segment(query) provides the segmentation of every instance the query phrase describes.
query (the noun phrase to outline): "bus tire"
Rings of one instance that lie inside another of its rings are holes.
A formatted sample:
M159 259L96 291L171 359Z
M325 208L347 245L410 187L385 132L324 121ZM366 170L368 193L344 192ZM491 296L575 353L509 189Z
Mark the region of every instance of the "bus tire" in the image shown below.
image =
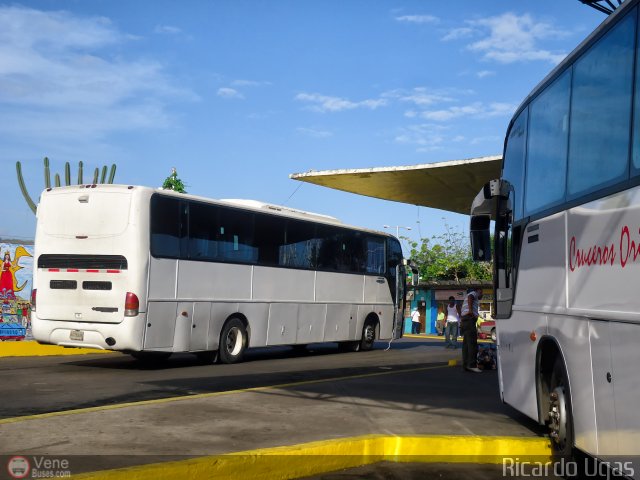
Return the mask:
M221 333L219 348L219 358L222 363L229 364L241 362L248 343L248 338L246 329L244 323L238 318L232 318L225 323Z
M164 362L168 360L172 354L171 352L165 352L143 351L136 352L130 352L130 355L137 360L146 364L160 363Z
M377 321L369 319L365 323L363 327L362 337L359 343L359 351L370 351L373 347L376 336L376 331Z
M551 375L549 387L549 432L551 439L552 448L554 457L568 459L572 457L574 439L573 420L569 387L566 371L560 356L555 361Z

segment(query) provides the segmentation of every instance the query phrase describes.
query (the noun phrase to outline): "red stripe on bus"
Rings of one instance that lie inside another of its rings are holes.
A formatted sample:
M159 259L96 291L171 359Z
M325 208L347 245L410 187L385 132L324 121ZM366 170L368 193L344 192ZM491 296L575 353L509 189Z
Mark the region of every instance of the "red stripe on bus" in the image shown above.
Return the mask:
M110 273L120 273L120 270L108 270L105 272Z
M72 272L75 273L80 271L77 269L68 269L65 271L70 272Z
M61 270L57 268L49 268L48 271L51 272L58 272Z
M99 273L99 270L95 269L89 269L88 268L87 273Z

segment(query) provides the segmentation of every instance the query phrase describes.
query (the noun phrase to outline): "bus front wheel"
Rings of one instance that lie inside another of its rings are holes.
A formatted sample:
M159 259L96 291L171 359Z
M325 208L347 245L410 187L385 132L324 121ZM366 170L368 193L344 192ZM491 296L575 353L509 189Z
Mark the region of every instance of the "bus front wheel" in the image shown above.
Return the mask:
M561 360L556 358L553 368L550 381L549 396L549 427L553 450L554 455L558 457L571 458L573 447L573 422L570 395L568 381L565 369Z
M219 349L219 358L222 363L230 364L240 362L242 359L248 343L248 338L246 329L244 323L238 318L231 318L225 325L221 334Z
M368 320L363 327L363 331L361 340L359 346L361 351L367 351L372 349L373 347L376 336L376 321Z

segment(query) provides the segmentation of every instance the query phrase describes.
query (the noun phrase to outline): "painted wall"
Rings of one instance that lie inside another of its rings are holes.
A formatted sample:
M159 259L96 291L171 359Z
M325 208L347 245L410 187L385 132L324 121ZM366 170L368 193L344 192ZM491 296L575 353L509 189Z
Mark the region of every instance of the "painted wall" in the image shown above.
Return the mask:
M411 299L408 314L415 309L419 307L420 303L424 302L426 309L425 329L421 330L421 333L425 333L430 334L435 333L435 317L432 311L432 291L427 289L416 288ZM405 334L411 334L412 328L410 315L406 317L405 316L404 331Z
M8 243L0 243L3 261L0 276L0 302L1 307L0 326L0 340L22 340L31 338L30 311L30 300L33 283L33 245Z
M421 301L426 303L426 310L425 314L426 320L425 328L420 333L437 334L436 325L438 307L445 305L448 301L449 296L454 296L458 302L462 302L466 296L467 288L437 290L433 290L422 288L417 288L413 291L410 303L410 308L406 313L404 327L404 334L410 334L412 330L410 314L413 309L418 307ZM481 316L491 316L491 303L493 299L493 289L484 289L484 293L483 298L480 304L480 312Z

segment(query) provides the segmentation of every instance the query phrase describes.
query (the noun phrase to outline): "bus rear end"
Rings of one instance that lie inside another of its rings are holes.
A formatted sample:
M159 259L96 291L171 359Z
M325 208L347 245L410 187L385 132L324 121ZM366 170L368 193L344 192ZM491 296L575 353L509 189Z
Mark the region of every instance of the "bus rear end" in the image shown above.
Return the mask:
M121 350L141 350L144 327L144 313L141 308L146 294L146 271L148 259L148 235L143 234L148 208L141 208L145 195L140 195L142 188L108 185L94 185L56 188L43 192L38 208L35 253L32 326L34 338L40 342L66 346Z

